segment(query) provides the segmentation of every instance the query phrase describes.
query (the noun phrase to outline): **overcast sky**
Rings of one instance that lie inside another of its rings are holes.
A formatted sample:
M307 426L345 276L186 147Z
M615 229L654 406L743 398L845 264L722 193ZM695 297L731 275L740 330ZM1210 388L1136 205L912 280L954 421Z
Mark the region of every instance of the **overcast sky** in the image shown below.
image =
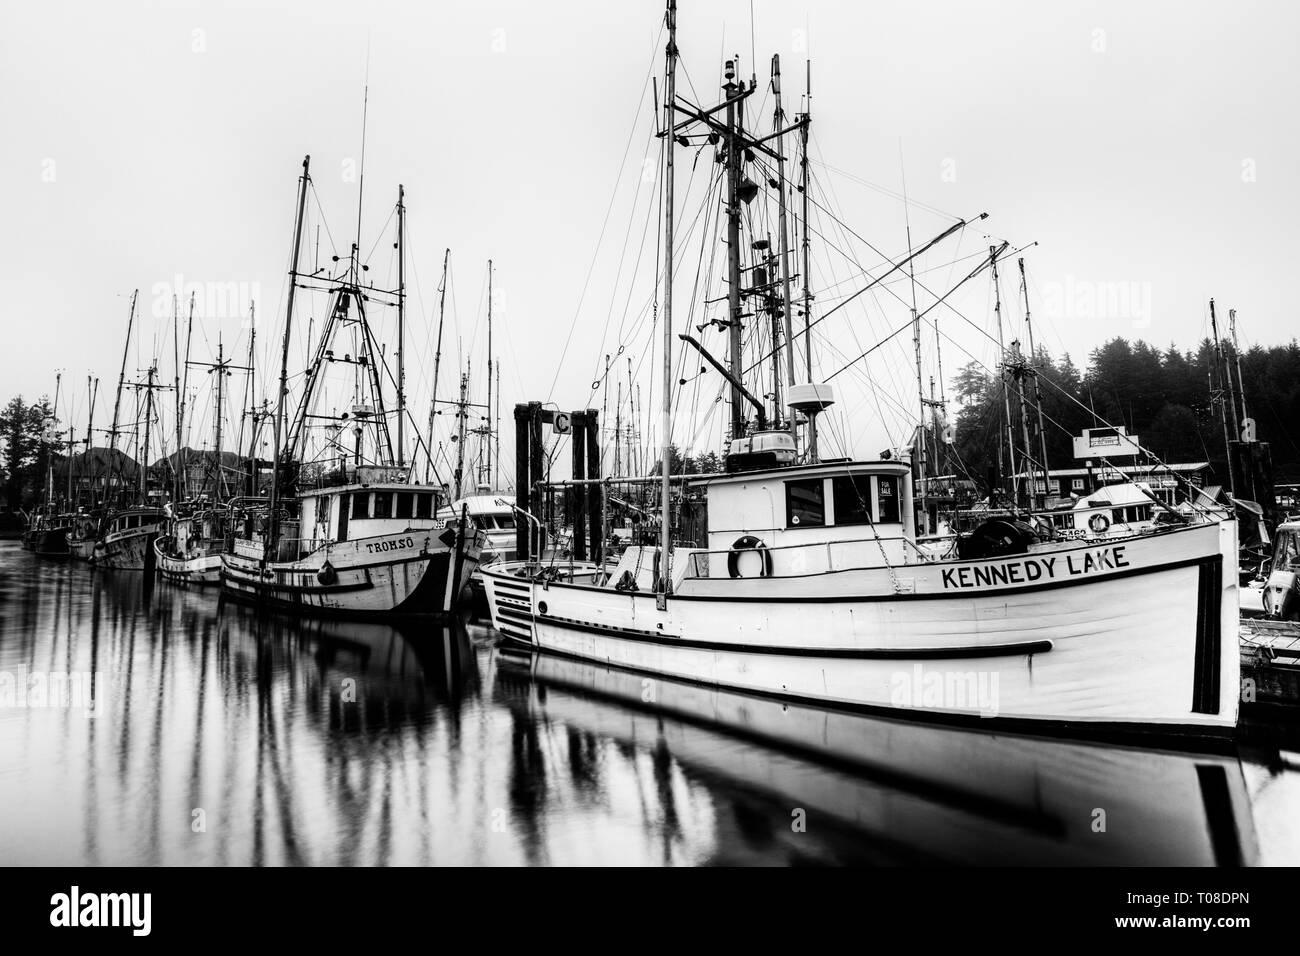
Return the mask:
M228 350L246 348L245 298L257 298L260 375L274 372L298 171L309 152L323 227L320 256L345 251L355 229L362 98L369 46L369 101L362 250L380 244L401 182L409 205L411 394L427 409L432 331L444 248L453 249L445 359L482 358L486 260L495 260L504 405L535 397L578 408L592 403L592 373L615 346L629 280L649 191L634 195L650 139L649 70L662 71L660 1L550 3L8 3L0 43L0 269L6 337L0 363L4 395L52 393L56 368L74 383L73 420L84 424L86 374L101 376L100 423L110 415L131 290L141 289L141 334L128 374L156 354L171 377L170 294L197 282L212 311L195 330L194 359L206 361L219 335ZM944 265L1002 239L1025 246L1040 342L1083 363L1090 349L1115 334L1189 347L1207 333L1206 299L1235 308L1246 343L1289 341L1297 326L1291 277L1299 260L1300 7L1281 3L1096 2L754 2L741 1L687 3L678 12L687 95L715 103L721 55L736 53L764 87L771 53L782 54L787 113L799 110L805 58L812 58L814 156L847 224L891 256L907 246L900 194L904 172L917 244L957 216L992 215L930 262L935 291L970 267ZM904 409L861 398L842 408L846 442L863 455L900 436ZM834 343L847 356L907 316L885 302ZM953 316L946 364L948 375L971 354L995 363L989 344ZM896 396L908 393L907 335L882 368L862 367ZM988 322L990 286L986 277L953 300L970 320ZM814 285L853 279L843 261L814 274ZM382 249L371 259L374 275L391 275L391 255ZM1013 264L1007 262L1002 295L1016 295ZM653 244L636 271L652 272ZM233 288L239 304L216 302ZM304 260L315 259L314 228ZM646 351L645 333L627 351ZM822 372L843 364L823 356Z

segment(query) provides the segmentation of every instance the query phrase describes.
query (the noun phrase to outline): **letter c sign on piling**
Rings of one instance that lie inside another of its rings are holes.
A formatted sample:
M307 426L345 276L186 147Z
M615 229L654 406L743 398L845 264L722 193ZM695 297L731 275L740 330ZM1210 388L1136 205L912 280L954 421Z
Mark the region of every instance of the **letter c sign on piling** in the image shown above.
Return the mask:
M568 434L571 430L571 414L562 412L556 412L553 419L553 430L555 434Z

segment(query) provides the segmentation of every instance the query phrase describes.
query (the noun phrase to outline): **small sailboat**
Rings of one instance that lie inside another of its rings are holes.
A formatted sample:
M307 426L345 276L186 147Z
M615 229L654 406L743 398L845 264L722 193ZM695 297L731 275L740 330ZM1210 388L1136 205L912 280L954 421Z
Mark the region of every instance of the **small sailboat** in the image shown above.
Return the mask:
M919 545L912 463L898 457L822 460L817 453L816 417L836 400L826 381L795 382L792 355L783 371L774 348L771 378L789 383L783 401L778 383L769 406L743 382L744 316L765 312L791 343L789 280L770 282L776 268L740 268L742 210L760 188L753 179L771 180L781 198L781 262L786 256L783 137L797 132L803 142L805 205L808 115L780 126L779 71L774 57L777 130L769 136L745 131L740 107L757 88L727 62L723 104L706 110L676 98L676 3L669 0L662 141L664 145L663 403L659 543L629 547L611 573L598 562L544 563L536 555L482 570L494 626L506 637L534 648L645 673L851 710L904 713L915 718L1091 736L1186 735L1204 739L1232 734L1238 713L1236 522L1206 512L1177 524L1100 542L1040 536L1031 524L1014 518L992 518L961 541L958 556L939 560ZM680 334L730 382L732 422L724 475L705 476L693 485L707 511L706 533L690 547L673 534L674 491L668 451L674 407L673 144L693 135L716 147L726 173L729 318L730 369L690 336ZM805 330L812 324L805 207L803 307ZM517 482L520 509L541 525L530 482ZM1003 242L967 278L995 264L1009 244ZM540 433L519 439L518 448L541 447ZM806 437L802 454L795 440L801 423ZM769 172L755 168L760 153Z

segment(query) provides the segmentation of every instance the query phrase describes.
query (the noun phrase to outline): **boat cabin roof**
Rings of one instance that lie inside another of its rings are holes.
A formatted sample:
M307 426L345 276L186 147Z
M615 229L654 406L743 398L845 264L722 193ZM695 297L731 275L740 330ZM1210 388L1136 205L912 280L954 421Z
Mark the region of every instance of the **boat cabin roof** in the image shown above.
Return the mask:
M783 466L724 474L702 478L700 483L706 484L711 488L768 482L774 484L794 479L809 479L841 476L853 474L868 474L902 476L911 470L908 462L892 459L882 459L871 461L853 461L821 462L813 464Z

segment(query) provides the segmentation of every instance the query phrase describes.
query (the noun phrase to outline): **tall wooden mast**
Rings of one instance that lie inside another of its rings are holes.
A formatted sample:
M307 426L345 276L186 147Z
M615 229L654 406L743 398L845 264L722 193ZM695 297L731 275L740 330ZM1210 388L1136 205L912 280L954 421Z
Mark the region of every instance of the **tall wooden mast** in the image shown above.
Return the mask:
M121 367L114 405L113 420L110 436L110 451L116 452L120 421L120 405L122 392L125 387L126 366L128 358L138 293L138 289L133 291L129 311L128 326Z
M734 378L731 389L731 438L743 437L745 429L745 401L738 382L742 373L742 327L740 239L740 200L739 195L743 153L741 142L743 122L743 80L736 80L736 63L734 59L725 63L726 127L728 132L726 150L726 200L728 263L728 329L729 363ZM675 93L670 90L667 101L672 104Z
M406 466L404 451L405 408L404 335L405 295L404 272L404 186L399 184L399 195L397 207L398 288L397 293L398 325L397 386L397 451L398 465Z
M439 318L435 354L432 397L430 406L428 435L429 441L428 453L429 459L426 475L426 482L430 480L434 462L433 440L435 415L437 414L437 400L444 318L444 313L450 248L445 249L441 283L439 289Z
M805 353L807 382L811 384L813 379L811 325L810 256L808 148L809 129L811 120L811 70L810 61L806 61L806 81L805 106L800 134L801 147L800 170L800 190L802 198L801 224L802 228L801 244L802 262L802 300L803 304ZM818 461L818 442L816 416L808 416L807 451L808 460L814 463Z
M787 188L785 172L784 139L785 115L781 103L780 64L779 55L774 54L772 58L772 89L774 97L774 127L778 130L777 151L782 157L777 161L779 198L779 249L781 274L783 319L782 325L785 341L785 359L787 388L795 385L794 359L787 217ZM797 429L795 415L790 413L787 423L793 439L797 441ZM778 407L776 419L779 424L784 409Z
M674 135L675 73L678 53L676 43L676 0L668 0L667 11L668 40L665 51L666 71L666 91L663 133L665 138L664 225L665 255L664 259L663 370L661 438L661 521L659 574L656 582L657 602L660 609L665 608L671 589L670 555L671 551L671 462L670 458L672 417L673 269L674 247ZM738 312L739 288L738 278L733 270L731 294L734 315ZM740 401L739 396L733 395L733 427ZM738 253L737 245L733 242L732 253Z
M299 183L299 193L294 234L289 288L287 299L286 318L282 349L282 356L273 433L273 476L269 506L269 532L265 542L268 556L278 533L278 509L281 492L281 447L287 390L288 364L292 325L307 187L310 181L309 170L310 155L304 158Z

